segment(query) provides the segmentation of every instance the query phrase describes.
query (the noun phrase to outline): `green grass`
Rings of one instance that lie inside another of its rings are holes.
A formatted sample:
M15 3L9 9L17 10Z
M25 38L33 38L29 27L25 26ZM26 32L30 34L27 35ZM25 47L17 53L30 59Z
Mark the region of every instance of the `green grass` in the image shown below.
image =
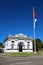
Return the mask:
M22 52L21 52L17 52L13 53L6 53L6 55L11 56L25 56L23 57L28 56L28 53Z
M6 53L7 56L15 56L22 57L33 56L42 56L43 55L43 51L40 51L36 53L32 52L34 53L30 53L26 52L28 53L24 52L20 52L10 53Z

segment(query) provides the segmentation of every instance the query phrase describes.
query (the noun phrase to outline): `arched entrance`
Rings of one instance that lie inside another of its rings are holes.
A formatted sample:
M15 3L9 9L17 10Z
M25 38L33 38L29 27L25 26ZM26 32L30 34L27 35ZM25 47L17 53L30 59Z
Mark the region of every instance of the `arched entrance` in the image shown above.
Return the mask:
M19 48L19 52L23 52L22 51L23 42L19 42L18 46Z

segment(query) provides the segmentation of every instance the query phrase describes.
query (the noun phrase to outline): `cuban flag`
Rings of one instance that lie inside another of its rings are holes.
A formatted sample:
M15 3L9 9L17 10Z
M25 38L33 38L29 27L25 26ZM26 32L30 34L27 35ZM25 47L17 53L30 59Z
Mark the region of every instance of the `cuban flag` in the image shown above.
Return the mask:
M34 6L33 9L33 15L34 27L35 29L35 26L37 19L36 11L34 10Z

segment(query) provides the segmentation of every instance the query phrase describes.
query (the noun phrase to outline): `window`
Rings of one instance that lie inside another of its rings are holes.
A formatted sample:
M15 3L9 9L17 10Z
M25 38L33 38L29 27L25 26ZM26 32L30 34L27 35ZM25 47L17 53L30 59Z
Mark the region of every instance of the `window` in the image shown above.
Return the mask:
M14 41L10 41L13 43L14 43Z
M26 42L29 43L31 42Z
M14 48L14 44L11 44L11 48L13 51Z
M25 49L25 45L23 43L23 49Z
M27 42L27 49L29 49L29 42Z

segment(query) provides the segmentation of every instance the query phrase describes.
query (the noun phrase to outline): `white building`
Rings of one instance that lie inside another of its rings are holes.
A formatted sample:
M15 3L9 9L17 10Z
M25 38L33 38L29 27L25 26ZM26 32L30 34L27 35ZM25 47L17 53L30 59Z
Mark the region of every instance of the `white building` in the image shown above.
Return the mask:
M17 35L12 36L14 35L8 35L5 40L5 47L4 52L33 52L33 48L32 39L31 37L27 37L26 35L22 34L15 34Z

